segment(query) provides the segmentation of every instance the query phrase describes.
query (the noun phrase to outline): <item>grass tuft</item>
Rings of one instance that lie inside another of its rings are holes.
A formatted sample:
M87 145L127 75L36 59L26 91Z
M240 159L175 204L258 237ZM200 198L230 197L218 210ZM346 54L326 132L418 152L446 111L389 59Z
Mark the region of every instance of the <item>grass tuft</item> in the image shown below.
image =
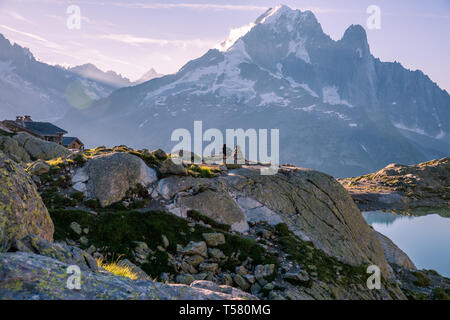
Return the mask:
M102 268L118 276L127 277L133 280L137 280L138 279L138 275L132 271L130 267L126 266L119 265L119 260L111 262L104 262L104 260L100 258L96 260L97 262L98 267Z

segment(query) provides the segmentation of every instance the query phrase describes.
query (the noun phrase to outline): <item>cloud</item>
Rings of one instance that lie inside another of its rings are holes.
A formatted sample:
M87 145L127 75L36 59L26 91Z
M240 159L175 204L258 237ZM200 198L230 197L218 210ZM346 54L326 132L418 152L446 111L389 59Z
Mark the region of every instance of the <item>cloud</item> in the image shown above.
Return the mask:
M79 4L90 4L94 5L115 6L130 8L149 9L161 9L180 8L203 9L227 10L246 11L259 11L269 9L266 6L248 5L217 4L211 3L156 3L134 2L125 2L127 1L119 2L103 2L85 1L83 2L79 2Z
M89 36L91 38L99 38L111 40L120 42L132 45L149 44L155 44L163 46L169 45L173 45L179 47L195 46L200 47L209 47L214 46L215 42L206 41L199 39L176 40L170 39L162 39L143 37L136 36L128 34L103 34L105 35Z
M30 23L32 23L32 22L23 16L18 13L17 12L4 9L0 9L0 13L6 14L7 15L19 21Z
M215 48L221 51L225 51L229 49L238 39L242 37L250 31L255 25L254 23L250 23L241 27L231 29L228 38L224 41L217 45L216 46Z
M38 35L22 31L9 27L5 25L0 24L0 28L19 34L38 41L42 42L46 47L56 49L61 49L63 48L59 45L53 42L39 36Z

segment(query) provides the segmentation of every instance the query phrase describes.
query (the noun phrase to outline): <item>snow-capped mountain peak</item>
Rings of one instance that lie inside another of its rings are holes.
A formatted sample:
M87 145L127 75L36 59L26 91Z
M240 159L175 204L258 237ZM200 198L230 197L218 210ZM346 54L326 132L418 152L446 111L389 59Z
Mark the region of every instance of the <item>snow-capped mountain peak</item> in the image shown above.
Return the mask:
M302 25L319 25L313 13L309 11L294 10L285 5L281 4L273 8L270 8L253 22L249 24L236 28L231 29L229 35L225 40L215 47L217 49L224 52L231 48L235 42L248 34L254 27L262 25L266 27L270 27L274 32L291 32L296 30Z

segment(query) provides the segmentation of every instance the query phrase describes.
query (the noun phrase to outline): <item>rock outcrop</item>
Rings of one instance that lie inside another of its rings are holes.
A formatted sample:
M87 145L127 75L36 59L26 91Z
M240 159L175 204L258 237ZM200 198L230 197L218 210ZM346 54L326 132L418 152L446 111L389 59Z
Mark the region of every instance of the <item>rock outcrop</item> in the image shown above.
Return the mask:
M9 136L0 136L0 150L1 150L6 154L13 160L17 162L28 162L31 160L29 155L27 151L22 147L21 147L17 141Z
M139 186L147 187L157 180L157 175L155 170L149 167L137 156L126 153L114 153L96 157L89 160L83 168L79 169L72 180L74 184L79 191L86 191L87 197L98 198L102 206L106 206L119 201L124 198L128 190Z
M87 198L97 198L103 207L121 201L129 190L140 185L147 191L152 200L152 208L163 209L183 218L187 217L189 212L195 211L218 223L230 226L232 231L245 232L249 229L249 223L267 222L271 225L286 223L291 230L305 241L312 241L316 247L346 263L354 265L369 264L378 264L385 274L389 275L388 267L381 247L374 232L366 223L346 190L330 176L316 171L291 167L282 167L276 175L266 176L260 174L261 166L244 165L240 168L227 170L215 169L214 174L204 173L213 170L206 167L196 172L197 176L186 176L172 175L158 180L156 172L162 163L151 168L138 156L125 152L112 152L90 158L83 167L77 169L72 177L72 185L76 190L84 192ZM198 177L199 171L205 177Z
M419 207L441 207L450 208L450 158L445 158L438 160L434 160L414 165L407 166L398 164L391 164L375 173L352 178L340 179L338 180L349 192L361 210L402 209L407 209Z
M0 152L0 251L9 249L13 242L22 238L28 235L36 235L49 241L53 241L54 226L47 210L38 193L35 185L28 174L17 164Z
M147 300L145 299L168 300L180 299L185 300L251 299L257 299L252 295L230 287L216 285L205 281L195 282L189 286L172 284L165 284L148 280L134 281L124 277L87 271L81 271L80 290L69 289L68 284L70 280L69 264L47 257L30 253L18 252L0 254L0 298L5 299L30 299L37 300L60 299L85 299L94 300L99 299L103 300L108 299L114 300L129 299Z
M315 171L296 168L282 168L278 174L271 176L262 176L258 167L244 166L244 168L230 170L220 177L207 179L177 178L171 177L160 180L159 190L164 199L170 199L180 192L172 203L167 204L168 210L184 218L188 210L196 210L218 222L231 225L232 229L241 232L248 230L248 222L267 222L271 224L286 223L292 231L306 240L311 241L319 248L343 261L355 265L366 263L377 264L388 274L388 267L381 247L374 232L367 224L345 189L330 176Z
M42 160L49 160L54 159L60 157L65 157L71 154L71 151L59 144L52 142L45 141L35 137L27 133L21 132L12 137L18 144L22 148L28 153L29 157L33 160L41 159Z
M3 247L9 252L0 254L0 297L10 299L232 299L396 299L406 299L396 282L399 268L411 273L414 266L407 256L388 239L376 234L367 224L346 190L333 177L316 171L282 165L277 174L270 176L259 174L264 165L233 165L229 166L181 165L175 170L171 170L165 153L140 151L120 146L109 149L102 147L55 161L37 161L30 165L26 174L15 162L3 157L0 163L0 177L10 192L0 192L0 205L9 209L11 203L41 200L28 173L36 183L55 223L55 243L52 242L53 229L43 228L45 215L31 221L46 230L33 229L26 232L1 226L0 240L11 229ZM124 258L116 265L133 269L138 275L136 281L106 273L93 258L108 261L118 256ZM78 265L82 271L82 287L77 292L66 287L68 265ZM383 273L381 290L367 289L367 265L378 265ZM15 221L9 214L1 214L2 221ZM16 210L14 218L28 210ZM48 213L41 201L41 214ZM165 284L149 280L157 278ZM26 221L20 227L28 226Z
M77 265L82 270L87 271L98 272L98 267L97 263L91 255L77 247L70 246L63 242L59 243L54 243L34 235L29 235L17 241L13 244L13 250L17 251L37 254L55 259L56 259L69 265Z
M269 220L274 219L274 212L296 234L300 236L305 240L310 240L319 248L331 255L349 264L356 265L367 263L378 265L383 271L389 274L386 261L381 247L373 231L364 220L356 206L344 188L332 177L316 171L297 168L282 168L277 175L269 176L261 176L258 170L252 170L248 168L231 170L229 175L224 179L230 187L229 192L237 198L243 197L253 199L262 204L261 208L266 207L265 212L270 212ZM268 214L261 214L261 220L265 220Z
M405 252L404 252L387 237L380 233L375 231L378 239L383 249L386 259L390 265L395 265L403 267L409 269L416 269L414 264Z

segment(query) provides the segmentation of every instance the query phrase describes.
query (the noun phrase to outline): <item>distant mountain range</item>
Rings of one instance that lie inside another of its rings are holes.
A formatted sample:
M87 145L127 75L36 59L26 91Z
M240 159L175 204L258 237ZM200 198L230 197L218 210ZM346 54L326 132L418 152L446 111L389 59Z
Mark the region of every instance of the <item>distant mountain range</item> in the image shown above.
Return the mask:
M63 117L68 111L73 109L78 110L90 107L95 101L106 97L116 89L127 86L133 86L156 77L163 76L152 69L144 74L140 80L133 82L112 71L104 72L92 64L86 64L70 68L64 68L60 66L52 66L36 60L29 50L16 44L12 44L0 33L0 119L14 119L16 115L28 114L39 120L55 120Z
M147 72L138 80L133 82L119 74L113 71L109 71L105 72L99 69L94 65L90 63L82 65L69 68L67 70L80 76L84 78L104 84L112 87L116 89L123 87L134 86L153 79L156 78L161 77L164 75L157 72L152 68Z
M309 11L293 10L286 6L279 6L267 11L254 22L242 29L242 36L238 39L228 39L199 58L189 62L176 73L154 79L135 86L117 89L106 97L95 101L89 108L70 110L59 124L80 137L90 146L126 144L139 147L171 149L175 143L170 141L171 133L176 128L192 129L194 120L203 120L203 128L280 128L280 161L325 171L336 176L353 176L375 171L392 162L407 164L450 155L450 95L420 71L408 71L400 63L382 62L371 54L365 31L360 25L351 25L340 40L335 41L325 34L313 13ZM40 77L45 84L48 77Z

